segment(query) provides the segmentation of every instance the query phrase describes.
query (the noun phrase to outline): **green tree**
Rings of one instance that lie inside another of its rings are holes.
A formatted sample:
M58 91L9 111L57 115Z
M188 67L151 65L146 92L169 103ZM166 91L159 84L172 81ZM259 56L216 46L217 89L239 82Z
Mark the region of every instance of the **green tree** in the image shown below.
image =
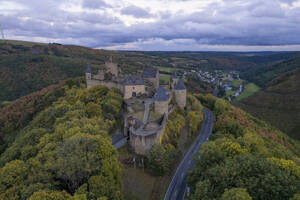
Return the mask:
M226 189L221 198L221 200L252 200L252 197L250 196L245 188L232 188L228 190Z
M72 196L67 193L68 192L62 191L48 191L42 190L44 191L39 191L34 193L29 199L30 200L72 200Z

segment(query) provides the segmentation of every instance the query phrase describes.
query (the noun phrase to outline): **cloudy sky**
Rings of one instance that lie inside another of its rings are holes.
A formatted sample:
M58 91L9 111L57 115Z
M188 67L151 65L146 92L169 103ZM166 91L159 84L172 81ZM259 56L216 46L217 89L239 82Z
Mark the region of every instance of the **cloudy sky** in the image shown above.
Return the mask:
M14 39L41 42L56 42L64 44L76 44L96 48L130 50L185 50L198 51L209 50L232 51L283 50L300 50L300 0L0 0L0 24L7 39Z

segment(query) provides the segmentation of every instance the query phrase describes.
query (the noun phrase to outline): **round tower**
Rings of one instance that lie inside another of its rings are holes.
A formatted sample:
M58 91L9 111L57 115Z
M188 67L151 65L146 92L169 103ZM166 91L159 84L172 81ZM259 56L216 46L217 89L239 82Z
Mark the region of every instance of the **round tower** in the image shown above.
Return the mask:
M168 113L169 96L169 93L165 90L163 86L160 86L156 93L155 92L154 98L155 102L153 103L155 104L154 106L155 112L159 114L163 114Z
M86 79L87 80L91 80L92 78L92 71L89 63L85 73Z
M184 108L186 105L186 88L182 79L179 79L178 83L176 84L174 90L175 88L174 92L175 100L177 104L180 108Z

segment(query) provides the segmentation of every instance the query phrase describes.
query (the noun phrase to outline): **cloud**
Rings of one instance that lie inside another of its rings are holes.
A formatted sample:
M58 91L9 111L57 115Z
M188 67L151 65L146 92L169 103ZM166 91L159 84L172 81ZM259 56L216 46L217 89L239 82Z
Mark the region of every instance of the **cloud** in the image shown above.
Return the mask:
M25 4L23 0L0 1L0 23L4 29L5 36L9 39L19 39L46 42L57 42L65 44L74 44L95 47L143 50L189 50L202 50L210 46L214 49L225 48L223 49L246 47L260 49L277 48L281 46L285 50L289 45L294 51L300 43L300 0L184 0L138 0L112 0L108 1L100 0L45 0L41 1L27 0Z
M110 7L105 1L101 0L83 0L82 6L85 8L94 9L99 9L103 8Z
M142 8L132 5L127 7L126 7L121 10L121 13L125 15L129 15L133 16L137 18L144 18L151 17L151 14L146 10Z

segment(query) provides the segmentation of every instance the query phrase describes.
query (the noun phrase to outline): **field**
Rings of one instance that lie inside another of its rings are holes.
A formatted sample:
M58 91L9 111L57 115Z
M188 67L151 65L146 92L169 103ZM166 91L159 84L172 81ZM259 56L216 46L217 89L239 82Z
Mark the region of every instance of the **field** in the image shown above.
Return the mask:
M160 74L160 83L163 84L167 84L170 78L170 75L166 74Z
M246 85L245 84L243 92L235 99L238 101L239 101L250 96L254 94L260 90L260 86L259 88L256 84L252 83L250 83Z
M244 83L245 82L241 79L235 79L231 81L231 85L236 88L239 88L240 85Z

